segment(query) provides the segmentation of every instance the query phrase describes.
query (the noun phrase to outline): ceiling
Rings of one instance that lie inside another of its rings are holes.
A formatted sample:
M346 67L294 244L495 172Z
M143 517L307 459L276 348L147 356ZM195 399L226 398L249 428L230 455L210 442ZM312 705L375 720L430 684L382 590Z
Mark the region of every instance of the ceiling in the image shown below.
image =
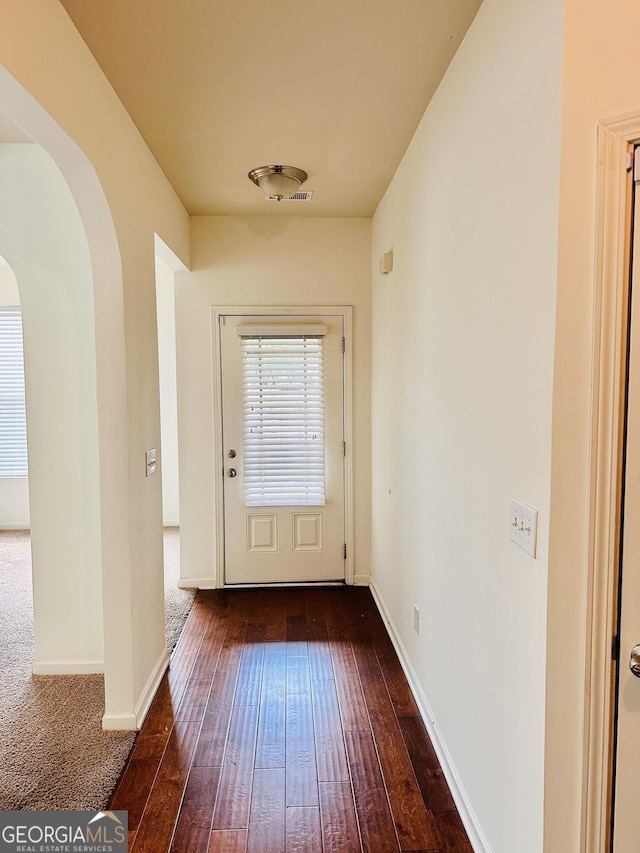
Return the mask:
M427 105L479 7L479 0L237 0L60 0L190 214L272 214L330 216L371 216L389 183ZM314 191L312 202L271 202L247 179L248 170L264 164L296 165L310 175L302 189Z

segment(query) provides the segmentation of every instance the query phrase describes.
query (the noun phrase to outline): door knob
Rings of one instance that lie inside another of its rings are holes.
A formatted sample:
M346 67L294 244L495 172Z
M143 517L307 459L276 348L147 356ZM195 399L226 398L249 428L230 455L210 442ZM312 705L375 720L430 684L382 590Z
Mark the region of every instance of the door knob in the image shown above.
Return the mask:
M631 671L635 676L640 678L640 643L639 645L634 646L631 652L631 655L629 665Z
M227 476L231 478L232 478L236 477L237 473L235 469L230 467L227 471ZM640 671L639 669L638 675L640 676ZM639 660L640 662L640 657Z

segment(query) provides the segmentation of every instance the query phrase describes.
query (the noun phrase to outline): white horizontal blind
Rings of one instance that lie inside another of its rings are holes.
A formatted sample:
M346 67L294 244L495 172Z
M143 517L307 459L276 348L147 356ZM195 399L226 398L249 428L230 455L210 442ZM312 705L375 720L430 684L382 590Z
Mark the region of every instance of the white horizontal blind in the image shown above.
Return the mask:
M325 474L324 427L325 415L324 392L323 337L319 336L296 335L243 337L241 341L243 392L244 492L245 506L325 505Z
M24 477L28 476L23 347L21 307L0 307L0 477L7 478Z

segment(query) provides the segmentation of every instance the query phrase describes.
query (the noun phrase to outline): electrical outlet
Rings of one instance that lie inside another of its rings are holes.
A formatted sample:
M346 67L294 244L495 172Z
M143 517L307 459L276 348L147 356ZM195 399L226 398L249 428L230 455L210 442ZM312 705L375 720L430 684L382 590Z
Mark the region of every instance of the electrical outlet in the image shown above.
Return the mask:
M510 526L510 539L534 558L536 557L537 534L537 523L538 511L512 498L511 503Z
M420 613L418 607L414 605L414 629L417 634L419 634L420 626Z

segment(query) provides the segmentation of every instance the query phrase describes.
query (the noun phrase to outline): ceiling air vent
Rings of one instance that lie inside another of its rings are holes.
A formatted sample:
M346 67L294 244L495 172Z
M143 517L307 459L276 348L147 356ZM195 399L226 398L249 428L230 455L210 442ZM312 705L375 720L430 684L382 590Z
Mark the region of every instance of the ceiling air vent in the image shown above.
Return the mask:
M313 195L313 191L302 191L294 193L291 197L280 200L283 202L303 202L310 201ZM275 196L265 196L266 200L273 201L278 201L278 198Z

